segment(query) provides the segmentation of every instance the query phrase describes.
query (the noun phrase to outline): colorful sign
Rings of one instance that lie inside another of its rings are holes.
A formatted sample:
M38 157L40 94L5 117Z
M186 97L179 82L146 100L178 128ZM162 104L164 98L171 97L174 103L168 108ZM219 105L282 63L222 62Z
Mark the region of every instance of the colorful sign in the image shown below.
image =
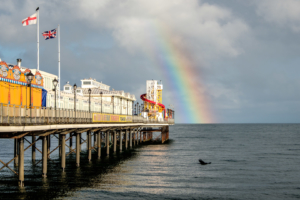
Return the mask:
M127 123L128 122L132 122L132 116L123 115L107 114L93 113L93 122L123 122Z
M17 84L20 85L27 85L27 77L26 75L31 71L28 69L23 70L25 71L21 71L20 67L16 65L11 67L8 66L6 62L2 61L0 61L0 81ZM36 72L36 73L31 83L32 87L41 88L43 88L43 78L40 72Z

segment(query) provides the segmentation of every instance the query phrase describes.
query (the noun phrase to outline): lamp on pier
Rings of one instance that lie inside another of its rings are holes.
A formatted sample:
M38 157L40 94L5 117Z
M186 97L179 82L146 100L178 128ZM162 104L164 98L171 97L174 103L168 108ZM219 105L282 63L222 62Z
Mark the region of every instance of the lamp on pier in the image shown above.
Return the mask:
M76 91L77 87L76 82L73 87L74 91L74 105L75 119L75 123L76 121Z
M56 78L53 80L53 84L54 88L53 90L55 94L55 107L54 105L55 111L55 121L57 116L56 111L56 88L58 84L58 80Z
M89 112L91 112L91 89L89 87L88 91L89 95Z
M27 86L29 86L30 88L30 107L29 105L30 111L30 122L32 122L32 105L31 92L31 83L33 79L34 76L31 71L26 75L27 79Z
M114 96L112 96L113 106L113 115L114 113Z
M135 116L137 114L136 111L137 104L135 104L135 108L134 112Z
M137 115L139 115L139 102L137 102Z
M139 107L139 114L140 116L141 108L140 110L141 106L140 104Z
M132 108L131 106L132 111L132 115L134 115L134 109L133 111L134 107L134 101L132 101Z
M101 98L101 114L102 112L102 106L103 108L102 102L103 92L101 90L100 94Z

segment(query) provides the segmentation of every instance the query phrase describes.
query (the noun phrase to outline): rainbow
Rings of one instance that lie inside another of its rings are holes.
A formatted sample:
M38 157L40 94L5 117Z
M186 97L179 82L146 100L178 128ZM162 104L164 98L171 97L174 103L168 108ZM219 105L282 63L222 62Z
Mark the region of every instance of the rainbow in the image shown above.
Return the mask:
M178 121L185 123L214 123L213 115L210 106L209 102L205 94L205 88L201 81L201 75L196 67L189 57L188 51L184 50L183 45L174 41L175 35L170 34L170 31L167 31L165 25L163 28L160 24L156 23L157 31L154 37L155 43L151 45L152 47L151 56L162 71L163 75L167 81L168 85L172 87L172 90L176 92L174 96L175 111L176 111L175 116Z

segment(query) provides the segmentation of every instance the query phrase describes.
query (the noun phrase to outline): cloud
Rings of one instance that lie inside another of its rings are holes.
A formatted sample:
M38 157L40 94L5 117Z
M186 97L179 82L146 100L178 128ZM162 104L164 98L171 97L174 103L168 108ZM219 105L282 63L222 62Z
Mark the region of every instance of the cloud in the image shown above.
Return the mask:
M288 27L294 31L296 32L300 32L300 1L296 0L283 0L285 1L279 0L260 0L256 2L257 7L256 11L258 15L263 17L267 22L273 23L283 27Z
M194 0L187 1L183 0L167 1L154 0L150 1L130 0L125 1L95 1L89 6L81 1L72 5L78 8L72 8L80 11L76 17L86 21L91 26L98 27L94 25L99 24L98 28L103 29L104 26L112 30L112 34L123 47L132 52L148 51L149 46L154 42L157 32L160 27L167 27L177 40L183 41L186 43L195 44L195 50L199 50L207 57L213 57L217 54L229 56L238 56L242 51L238 45L238 41L250 30L246 23L232 15L232 13L227 9Z

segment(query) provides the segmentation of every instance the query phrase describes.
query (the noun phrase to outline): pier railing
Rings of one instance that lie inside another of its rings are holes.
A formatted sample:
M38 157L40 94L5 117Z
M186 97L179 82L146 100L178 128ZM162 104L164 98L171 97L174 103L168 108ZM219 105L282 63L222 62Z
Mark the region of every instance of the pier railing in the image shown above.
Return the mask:
M67 109L55 109L47 107L31 107L22 105L18 105L6 104L0 103L0 125L23 125L46 124L70 124L95 123L92 119L92 114L97 112L91 112L81 110ZM165 119L160 121L152 119L147 120L141 116L133 115L127 115L132 117L132 123L143 123L147 124L152 123L163 123L174 124L174 119ZM103 123L115 123L113 122L100 122ZM100 113L103 114L113 114L111 113ZM117 115L125 115L123 114L114 114Z

